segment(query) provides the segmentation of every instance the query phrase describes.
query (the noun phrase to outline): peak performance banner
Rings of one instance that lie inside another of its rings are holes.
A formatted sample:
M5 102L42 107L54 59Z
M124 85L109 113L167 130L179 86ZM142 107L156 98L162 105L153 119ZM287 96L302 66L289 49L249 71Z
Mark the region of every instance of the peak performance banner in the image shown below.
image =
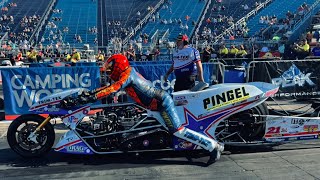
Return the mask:
M250 71L249 76L251 82L258 81L267 82L279 86L279 90L274 96L274 98L281 99L301 99L320 98L320 78L319 80L320 72L320 67L319 60L300 60L298 61L276 61L260 62L256 62L253 67L254 67L253 71Z
M99 67L89 66L84 68L82 67L65 67L43 68L17 68L1 69L5 107L5 114L24 114L29 113L29 109L32 104L42 98L46 96L56 92L60 92L66 89L76 88L80 87L90 90L100 87L100 76Z

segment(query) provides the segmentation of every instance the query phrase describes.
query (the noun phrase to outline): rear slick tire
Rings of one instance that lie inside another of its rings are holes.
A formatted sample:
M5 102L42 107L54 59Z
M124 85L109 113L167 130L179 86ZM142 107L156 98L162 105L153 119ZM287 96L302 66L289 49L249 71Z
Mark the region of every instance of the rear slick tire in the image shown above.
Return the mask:
M27 138L31 132L32 132L46 119L39 115L31 114L29 115L21 115L11 123L8 129L7 135L7 139L8 143L12 150L21 156L27 158L32 158L41 157L48 153L51 149L54 143L55 139L55 134L54 129L51 123L49 121L39 132L37 138L38 144L27 140ZM25 126L20 129L18 128L25 123Z

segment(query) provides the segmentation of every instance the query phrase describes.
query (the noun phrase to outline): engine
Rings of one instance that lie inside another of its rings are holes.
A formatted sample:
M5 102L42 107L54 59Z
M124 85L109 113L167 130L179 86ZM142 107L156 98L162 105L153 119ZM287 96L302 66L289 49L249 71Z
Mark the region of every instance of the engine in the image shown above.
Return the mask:
M147 116L145 109L138 106L132 105L125 106L120 106L104 108L103 111L97 113L91 117L89 122L82 122L79 126L82 131L78 131L81 136L93 136L90 138L86 138L86 142L90 144L95 150L100 151L110 151L120 149L124 151L136 150L155 149L163 148L167 147L171 140L170 135L168 132L158 127L150 128L148 130L144 130L143 127L152 127L155 125L159 125L159 122Z
M135 106L119 106L117 107L107 108L102 111L95 114L94 116L90 117L90 123L84 123L79 126L81 126L83 130L87 131L96 135L126 130L130 129L133 126L142 118L143 118L143 114L144 110Z

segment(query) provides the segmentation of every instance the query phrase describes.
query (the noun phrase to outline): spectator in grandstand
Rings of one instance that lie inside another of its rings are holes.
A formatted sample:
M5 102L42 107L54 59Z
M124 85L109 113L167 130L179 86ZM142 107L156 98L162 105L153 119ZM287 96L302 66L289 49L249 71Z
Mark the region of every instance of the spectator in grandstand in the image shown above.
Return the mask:
M136 56L135 49L134 49L132 44L129 44L128 48L125 52L124 54L127 58L129 61L135 61L136 60Z
M23 56L21 50L19 50L17 55L16 56L15 60L16 62L21 61Z
M260 52L264 52L265 53L269 52L269 49L267 45L265 44L264 44L260 51Z
M157 61L159 58L160 52L159 48L155 48L153 53L154 55L154 59Z
M73 63L74 63L78 62L81 58L79 51L78 53L77 51L74 47L73 50L71 57L70 54L67 58L67 60L72 62Z
M220 58L224 58L228 57L228 52L229 54L228 48L226 48L225 44L222 44L219 49L219 56Z
M303 59L307 56L309 55L310 48L309 44L308 44L306 39L303 40L299 43L301 44L296 44L295 42L294 47L296 53L296 57L299 59Z
M38 54L36 50L32 47L31 47L29 51L27 52L27 56L28 62L33 63L37 62L37 56Z
M240 45L239 47L239 51L236 53L236 57L240 58L244 58L247 54L247 52L244 47L244 45Z
M166 73L163 80L167 81L169 75L174 71L176 78L175 84L174 87L174 91L178 91L185 90L189 89L195 86L195 81L197 77L200 82L204 82L202 64L200 59L200 55L199 51L191 47L189 47L189 40L187 36L188 35L179 35L176 41L177 49L173 54L173 63L172 65Z
M313 36L316 40L316 42L319 42L320 34L319 35L319 31L320 30L316 29L313 35Z
M297 12L298 10L298 14L299 16L303 16L305 12L303 5L301 5L300 7L299 5Z
M284 57L285 48L285 44L281 44L278 48L279 54L280 52L280 57Z
M312 31L308 31L306 35L307 42L308 44L311 43L313 36L311 32Z
M230 51L229 52L229 56L227 57L232 58L236 57L236 53L237 54L239 50L237 49L235 45L231 45Z
M96 58L97 61L104 61L104 57L105 55L100 51L102 50L99 50L97 55Z
M211 47L210 46L206 46L206 48L204 48L203 55L203 60L202 58L203 62L209 62L209 61L211 58L211 52L212 54Z
M250 7L246 4L241 6L245 9L243 10L248 10L249 8Z
M320 56L320 44L318 43L317 42L316 47L313 48L312 51L311 50L313 56Z

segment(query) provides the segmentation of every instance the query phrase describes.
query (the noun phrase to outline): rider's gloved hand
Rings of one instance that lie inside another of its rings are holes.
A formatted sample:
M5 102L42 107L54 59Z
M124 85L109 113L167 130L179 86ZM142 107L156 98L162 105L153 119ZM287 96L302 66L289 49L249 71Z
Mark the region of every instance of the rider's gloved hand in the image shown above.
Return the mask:
M95 95L97 91L96 90L92 90L90 91L82 91L82 93L78 96L85 97L94 96Z
M60 107L66 109L68 109L76 105L76 103L77 99L71 97L67 97L63 99L60 103Z

